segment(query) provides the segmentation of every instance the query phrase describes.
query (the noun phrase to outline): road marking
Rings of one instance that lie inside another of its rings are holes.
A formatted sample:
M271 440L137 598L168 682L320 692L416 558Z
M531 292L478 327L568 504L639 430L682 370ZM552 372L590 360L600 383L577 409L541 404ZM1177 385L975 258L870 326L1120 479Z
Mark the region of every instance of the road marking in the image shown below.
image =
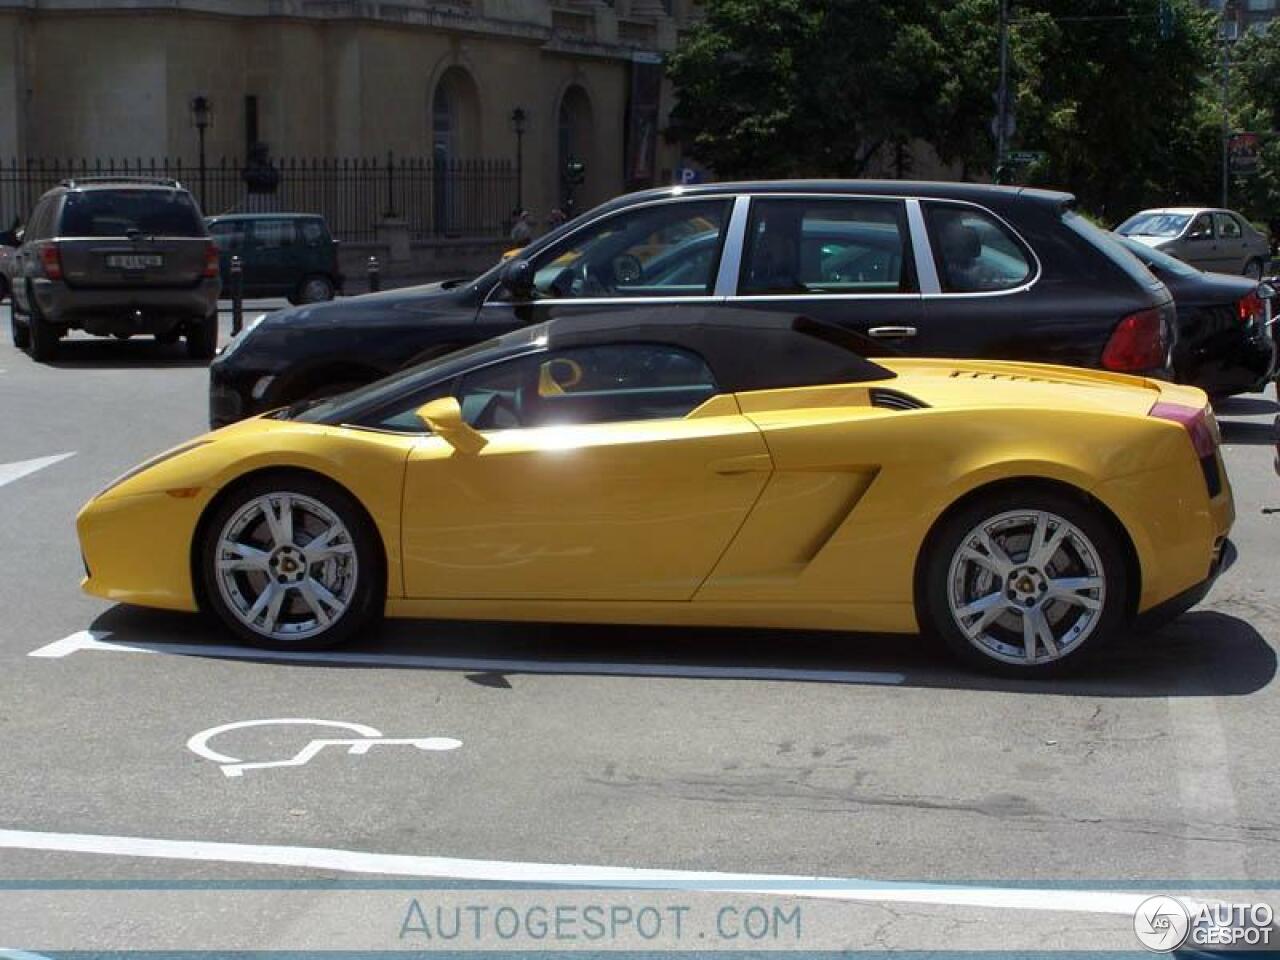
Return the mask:
M82 651L150 653L212 658L290 662L354 664L378 667L406 667L484 673L665 677L674 678L759 680L896 685L906 682L902 673L828 670L776 667L718 666L675 664L598 662L563 660L533 660L407 655L338 650L318 651L273 651L256 648L221 645L108 641L109 632L83 630L34 650L28 656L44 658L60 658Z
M75 455L74 451L55 455L10 463L0 464L0 487Z
M342 721L296 718L274 718L231 722L199 732L188 740L187 747L199 756L218 764L226 777L241 777L245 771L273 768L303 766L329 746L346 747L349 755L366 755L373 746L412 746L422 751L449 751L462 747L462 742L453 738L435 737L407 738L386 738L376 729L367 725ZM210 739L232 731L265 726L317 726L341 729L359 734L358 738L336 739L313 739L293 756L284 760L261 762L245 762L235 757L219 753L208 746Z
M1131 915L1151 892L1002 888L762 874L751 874L453 858L355 851L333 848L272 845L0 829L0 848L140 858L246 864L394 876L554 886L749 893L843 901L910 903L1045 911Z

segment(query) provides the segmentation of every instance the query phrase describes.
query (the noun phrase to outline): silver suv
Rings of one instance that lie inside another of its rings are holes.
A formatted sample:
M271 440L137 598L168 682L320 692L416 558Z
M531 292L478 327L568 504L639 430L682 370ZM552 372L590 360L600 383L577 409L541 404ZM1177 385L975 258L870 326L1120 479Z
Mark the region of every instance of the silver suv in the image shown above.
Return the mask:
M10 269L13 287L12 332L14 344L40 362L54 357L61 337L72 329L121 338L148 333L162 343L185 337L188 355L196 359L210 359L217 345L217 302L220 289L218 253L192 196L178 181L117 177L68 180L41 196L28 223Z

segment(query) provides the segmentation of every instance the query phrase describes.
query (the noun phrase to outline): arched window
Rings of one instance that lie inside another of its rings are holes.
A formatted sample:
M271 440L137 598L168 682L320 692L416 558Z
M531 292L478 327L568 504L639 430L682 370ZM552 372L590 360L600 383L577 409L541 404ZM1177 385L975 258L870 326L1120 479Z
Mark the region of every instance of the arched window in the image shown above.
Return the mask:
M479 155L479 103L475 82L465 68L456 65L448 68L439 78L431 99L431 147L433 162L433 223L436 234L449 234L457 232L455 226L463 221L463 193L457 186L462 161Z
M561 200L566 213L572 216L571 206L580 206L579 187L570 182L567 173L570 160L576 160L586 164L586 176L588 183L592 176L592 161L593 119L590 98L582 86L575 84L567 89L561 99L558 116L558 162L557 175Z

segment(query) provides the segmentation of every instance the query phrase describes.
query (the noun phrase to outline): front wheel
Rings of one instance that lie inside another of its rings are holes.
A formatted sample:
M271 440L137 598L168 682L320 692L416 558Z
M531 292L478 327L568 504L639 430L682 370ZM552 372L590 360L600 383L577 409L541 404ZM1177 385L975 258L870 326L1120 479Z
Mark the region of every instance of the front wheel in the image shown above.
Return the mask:
M1248 261L1245 266L1243 272L1244 277L1254 280L1260 280L1264 271L1263 260L1255 258Z
M1115 639L1127 620L1129 586L1124 551L1116 534L1097 509L1058 493L1013 489L976 500L949 517L932 540L918 605L925 630L941 639L959 658L989 672L1026 677L1052 676L1074 668Z
M385 592L378 542L369 520L356 502L340 488L322 479L304 476L277 475L251 482L227 498L206 523L200 558L207 604L232 631L250 644L277 649L315 649L335 646L352 638L381 614Z
M300 285L291 301L295 304L305 304L329 301L334 298L335 290L333 283L328 277L321 275L308 276Z

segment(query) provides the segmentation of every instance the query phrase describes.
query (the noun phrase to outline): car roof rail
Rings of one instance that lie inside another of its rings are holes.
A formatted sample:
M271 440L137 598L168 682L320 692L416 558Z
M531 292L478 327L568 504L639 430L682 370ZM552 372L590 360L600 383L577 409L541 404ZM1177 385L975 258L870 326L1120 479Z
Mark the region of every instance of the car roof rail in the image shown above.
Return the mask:
M119 174L106 174L83 176L64 179L59 185L72 189L81 185L119 182L128 183L143 183L174 188L182 188L181 182L175 178L143 175Z

